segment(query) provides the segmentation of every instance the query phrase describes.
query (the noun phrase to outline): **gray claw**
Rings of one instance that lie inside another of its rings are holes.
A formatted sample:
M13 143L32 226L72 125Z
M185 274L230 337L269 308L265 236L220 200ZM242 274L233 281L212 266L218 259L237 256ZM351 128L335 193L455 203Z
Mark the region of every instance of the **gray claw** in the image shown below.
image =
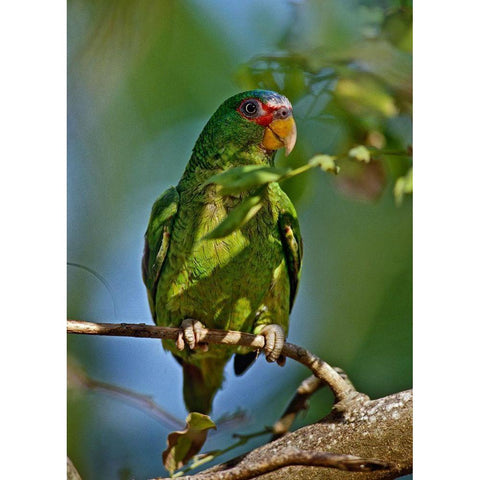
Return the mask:
M188 347L192 350L198 349L204 352L208 350L208 344L200 341L201 336L202 332L205 327L202 323L196 320L188 319L184 319L179 327L183 330L178 334L176 342L177 348L182 351L185 347L185 342L187 343Z
M283 329L280 325L276 324L266 325L259 333L265 337L265 345L264 350L267 362L275 362L279 360L281 361L281 354L285 341L285 334Z

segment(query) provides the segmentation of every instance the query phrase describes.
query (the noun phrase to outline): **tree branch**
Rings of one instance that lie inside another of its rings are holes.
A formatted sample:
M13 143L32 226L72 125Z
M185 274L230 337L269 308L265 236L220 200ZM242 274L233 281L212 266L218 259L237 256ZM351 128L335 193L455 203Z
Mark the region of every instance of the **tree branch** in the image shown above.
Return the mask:
M357 477L363 480L391 480L412 472L413 457L412 452L412 416L413 397L411 389L376 400L367 400L363 397L350 404L351 408L341 413L335 411L317 423L299 429L239 457L195 475L181 478L187 480L241 480L250 479L273 480L289 480L293 478L303 480L350 480ZM370 471L361 474L329 468L325 469L317 469L314 458L318 459L327 452L343 452L361 458L366 467L389 465L387 470ZM301 453L299 462L295 462L295 455L290 456L293 447ZM371 465L366 464L372 457L382 459L381 463L373 460Z
M283 436L240 457L196 475L182 477L189 480L244 480L248 479L281 480L295 478L303 480L337 480L350 479L353 473L340 470L362 471L361 478L371 480L391 480L412 471L412 391L402 392L373 401L363 394L358 393L350 382L324 361L301 347L286 342L281 354L307 366L317 379L310 378L297 390L297 394L280 421L278 434ZM102 324L69 320L67 324L68 333L79 334L138 337L176 340L182 330L178 328L153 326L142 324ZM327 384L334 393L336 402L330 414L319 422L299 429L294 432L283 435L284 431L289 428L294 417L305 403L306 399L323 384ZM265 341L263 336L239 332L210 329L203 329L198 335L198 342L245 346L254 349L263 349ZM318 469L318 465L337 468ZM375 468L384 468L374 472Z
M273 457L265 458L256 462L238 466L222 471L183 476L181 480L247 480L252 479L264 474L276 471L284 467L293 466L325 467L338 469L353 472L369 471L389 468L388 464L377 461L371 461L354 456L323 452L306 451L295 447L289 447L278 453ZM151 480L167 480L165 477Z
M96 323L72 320L67 320L67 332L73 334L138 337L176 340L178 335L183 331L179 328L155 326L143 324L118 324ZM294 344L286 342L281 353L284 357L288 357L301 363L310 369L316 377L325 382L331 389L335 397L336 403L340 405L344 402L348 402L353 397L358 394L352 385L339 375L335 369L315 355L303 348ZM202 329L198 336L198 342L243 346L255 349L263 349L266 339L261 335L255 335L243 332L212 329Z

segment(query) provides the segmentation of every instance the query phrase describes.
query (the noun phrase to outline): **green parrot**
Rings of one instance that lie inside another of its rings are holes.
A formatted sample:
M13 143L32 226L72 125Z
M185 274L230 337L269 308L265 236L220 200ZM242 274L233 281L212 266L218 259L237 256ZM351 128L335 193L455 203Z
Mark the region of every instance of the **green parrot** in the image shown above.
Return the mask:
M195 337L199 327L234 330L264 335L266 340L265 354L267 361L284 363L281 353L288 330L289 316L298 287L302 257L302 243L296 212L290 200L277 183L270 183L262 195L261 208L247 223L224 238L207 240L202 238L214 229L250 192L225 196L220 194L218 184L206 182L211 177L233 167L248 165L272 166L277 149L284 147L288 156L296 142L296 128L289 100L274 91L254 90L238 94L226 100L211 117L198 138L184 173L177 186L170 188L154 203L145 237L142 273L153 318L157 325L180 327L182 332L177 341L163 340L164 347L172 353L183 368L183 394L187 410L208 414L211 410L214 395L222 385L225 365L235 353L234 370L237 375L243 374L258 354L239 347L201 344Z

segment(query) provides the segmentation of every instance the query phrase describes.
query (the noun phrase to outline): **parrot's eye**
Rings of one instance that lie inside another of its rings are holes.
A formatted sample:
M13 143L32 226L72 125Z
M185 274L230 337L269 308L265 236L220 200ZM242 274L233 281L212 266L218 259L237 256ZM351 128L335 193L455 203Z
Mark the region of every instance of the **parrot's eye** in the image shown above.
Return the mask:
M250 101L246 101L242 106L241 109L244 114L249 117L253 117L257 115L259 109L258 106L257 102L256 102L252 100L248 100Z

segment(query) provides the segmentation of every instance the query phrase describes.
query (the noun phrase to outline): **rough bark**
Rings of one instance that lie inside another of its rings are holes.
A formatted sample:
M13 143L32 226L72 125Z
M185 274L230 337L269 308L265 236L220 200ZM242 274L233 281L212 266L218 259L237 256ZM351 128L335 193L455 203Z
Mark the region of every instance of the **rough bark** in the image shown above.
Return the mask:
M292 447L311 452L330 452L353 455L365 458L374 458L391 464L391 469L362 473L307 466L291 466L279 469L269 473L243 478L250 478L266 480L281 480L286 479L309 480L318 479L325 480L362 479L383 480L396 478L411 473L413 460L412 449L412 416L413 395L411 389L376 400L360 398L349 406L344 412L335 411L317 423L301 428L229 462L216 466L197 475L183 478L194 480L216 480L241 477L229 477L226 473L235 469L236 473L246 472L255 465L268 464L273 457L277 457Z
M376 400L370 400L366 395L359 393L342 373L303 348L286 342L281 354L307 366L318 380L309 379L298 389L296 399L300 403L290 405L281 420L275 434L282 434L301 407L303 397L307 398L323 384L327 384L334 394L336 402L330 415L316 423L287 434L243 456L207 470L199 474L181 477L186 480L242 480L251 479L274 480L292 479L305 480L338 480L355 478L368 480L393 479L412 472L412 437L413 395L411 390L401 392ZM182 333L181 329L140 324L98 324L69 320L67 327L69 333L95 335L104 335L177 339ZM253 349L263 349L265 337L238 332L202 329L197 340L205 342L247 346ZM345 471L348 467L358 471Z

